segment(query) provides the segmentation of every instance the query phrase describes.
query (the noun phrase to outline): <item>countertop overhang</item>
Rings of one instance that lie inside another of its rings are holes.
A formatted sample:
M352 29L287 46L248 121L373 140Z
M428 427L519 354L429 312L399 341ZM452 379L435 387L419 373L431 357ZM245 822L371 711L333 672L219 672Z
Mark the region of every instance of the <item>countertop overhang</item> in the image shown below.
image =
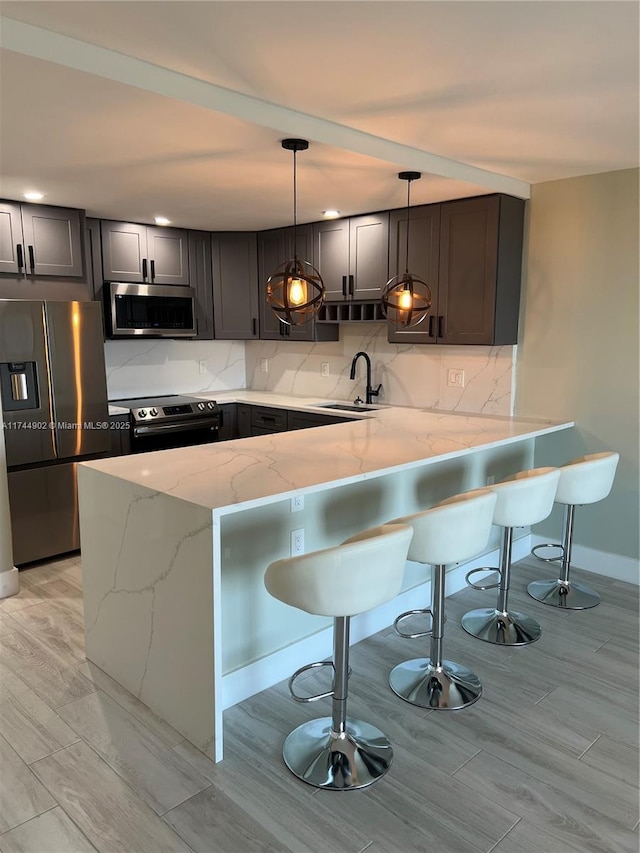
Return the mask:
M224 514L262 505L300 493L308 493L464 456L477 450L503 446L570 428L573 422L489 416L390 406L384 406L358 414L325 409L317 398L290 397L280 394L238 390L220 393L197 392L192 395L225 403L234 402L353 417L351 421L295 431L85 462L83 466Z

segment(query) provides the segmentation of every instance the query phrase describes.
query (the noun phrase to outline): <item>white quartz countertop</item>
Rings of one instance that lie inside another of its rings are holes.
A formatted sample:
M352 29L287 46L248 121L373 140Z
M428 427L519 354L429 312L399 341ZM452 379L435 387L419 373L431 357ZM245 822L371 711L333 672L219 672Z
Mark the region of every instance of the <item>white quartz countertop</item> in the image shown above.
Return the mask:
M229 511L266 504L274 498L283 499L297 492L321 491L332 485L341 485L466 455L480 449L502 446L569 428L573 423L453 413L391 406L384 406L363 416L353 413L356 420L313 428L183 448L118 457L81 463L87 467L211 509ZM214 394L198 393L199 397L215 399L220 403L239 402L330 414L331 410L321 409L317 398L288 397L284 395L241 390ZM352 415L333 410L337 416Z

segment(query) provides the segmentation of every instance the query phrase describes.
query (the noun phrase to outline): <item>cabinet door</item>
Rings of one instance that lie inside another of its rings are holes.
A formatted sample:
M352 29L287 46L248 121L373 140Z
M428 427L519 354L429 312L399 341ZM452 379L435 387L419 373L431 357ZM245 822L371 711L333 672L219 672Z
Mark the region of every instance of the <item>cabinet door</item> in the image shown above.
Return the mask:
M299 259L312 263L312 225L301 225L295 229L291 227L269 231L259 235L258 250L260 321L260 339L265 340L282 340L315 341L316 328L314 319L297 326L291 326L281 322L271 309L266 297L266 281L283 263L293 258L296 252Z
M232 440L238 437L237 420L237 406L234 402L229 404L222 404L220 407L222 415L222 424L219 430L218 437L219 441L223 441Z
M0 204L0 273L15 273L24 272L24 253L21 218L20 213L20 204L4 202Z
M336 302L342 302L348 298L349 270L349 219L338 219L313 224L313 264L319 270L325 286L325 301L329 303Z
M187 230L147 226L147 240L148 282L163 285L189 285L188 234Z
M287 229L277 229L264 232L258 235L258 286L260 333L260 340L280 340L285 337L286 327L273 312L266 298L267 290L267 280L288 258L289 245Z
M388 322L388 341L396 343L427 344L436 342L436 323L438 299L439 242L440 236L440 204L414 207L410 210L409 253L408 264L406 256L407 222L406 210L395 210L390 213L389 272L390 278L406 271L407 267L411 273L421 278L430 286L432 297L432 306L428 316L418 326L407 328Z
M493 195L442 204L441 225L440 279L437 325L438 343L489 345L493 343L494 318L495 313L499 206L499 196Z
M214 325L216 338L233 340L254 339L258 337L257 253L255 233L245 232L228 232L212 234L213 283Z
M238 438L245 438L251 436L252 425L251 422L251 406L244 404L237 404L236 408L237 430L237 434Z
M349 274L348 287L351 298L358 300L368 300L380 298L389 277L389 212L356 217L349 219L350 236L349 245Z
M21 210L23 235L26 252L25 264L28 274L48 276L83 277L82 237L80 211L72 209L35 205L22 205Z
M143 225L112 221L101 221L103 280L108 281L140 283L146 280L143 270L144 261L144 273L148 272L147 265L147 227Z
M211 246L211 237L208 232L190 231L188 236L189 246L189 268L191 286L196 290L196 325L197 331L196 338L210 340L214 338L213 319L213 296Z
M287 414L287 429L291 431L300 429L313 428L325 425L330 425L347 422L353 419L308 413L290 410Z

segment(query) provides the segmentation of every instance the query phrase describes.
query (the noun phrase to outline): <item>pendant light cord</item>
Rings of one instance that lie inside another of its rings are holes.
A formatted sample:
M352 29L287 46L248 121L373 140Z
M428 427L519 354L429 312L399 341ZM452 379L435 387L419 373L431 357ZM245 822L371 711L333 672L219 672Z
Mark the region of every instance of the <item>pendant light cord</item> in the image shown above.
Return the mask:
M294 148L293 153L293 212L294 234L294 260L298 261L297 254L297 158L297 152Z
M407 215L406 238L406 267L405 272L408 276L409 270L408 260L409 252L409 248L410 210L410 190L411 178L407 182Z

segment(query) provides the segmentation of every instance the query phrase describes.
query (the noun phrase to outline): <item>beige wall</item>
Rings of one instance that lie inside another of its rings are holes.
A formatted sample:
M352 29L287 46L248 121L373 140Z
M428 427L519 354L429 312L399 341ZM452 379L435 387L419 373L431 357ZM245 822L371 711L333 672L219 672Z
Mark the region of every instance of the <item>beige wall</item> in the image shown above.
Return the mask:
M575 420L577 426L549 453L541 441L538 460L560 464L577 455L609 449L619 450L621 457L613 492L607 500L576 513L575 544L638 559L639 414L638 291L638 169L633 169L534 185L530 204L521 325L517 361L515 414ZM557 534L557 513L536 531Z

